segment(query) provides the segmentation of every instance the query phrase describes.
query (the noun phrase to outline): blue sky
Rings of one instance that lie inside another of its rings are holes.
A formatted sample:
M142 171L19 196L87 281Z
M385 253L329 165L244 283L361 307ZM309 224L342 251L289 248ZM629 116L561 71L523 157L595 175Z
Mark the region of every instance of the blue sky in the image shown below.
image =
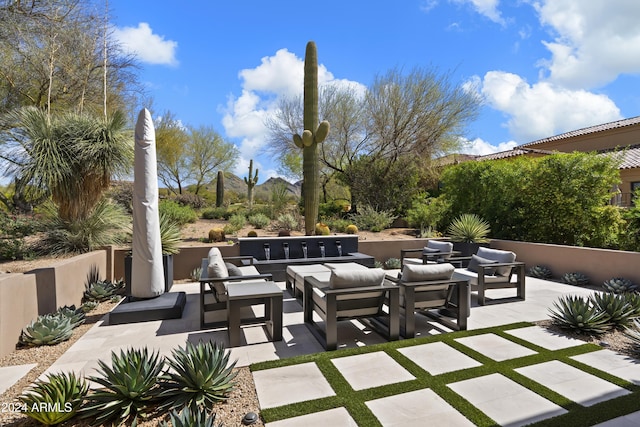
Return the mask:
M109 0L115 26L114 35L123 46L136 54L141 64L140 76L153 99L152 109L158 113L170 110L184 123L195 126L209 125L240 148L242 159L234 172L244 177L250 158L260 167L260 181L276 175L277 166L262 150L266 141L264 120L272 113L279 97L302 93L304 48L309 39L317 42L321 81L369 86L376 74L382 74L394 67L435 67L442 72L451 71L453 83L474 83L485 101L479 118L468 130L463 152L481 154L505 150L523 143L588 126L640 115L640 25L640 3L636 0L519 0L506 2L497 0L402 0L395 2L376 0L326 0L322 2L238 0L229 1L193 0L159 6L162 2L146 0Z

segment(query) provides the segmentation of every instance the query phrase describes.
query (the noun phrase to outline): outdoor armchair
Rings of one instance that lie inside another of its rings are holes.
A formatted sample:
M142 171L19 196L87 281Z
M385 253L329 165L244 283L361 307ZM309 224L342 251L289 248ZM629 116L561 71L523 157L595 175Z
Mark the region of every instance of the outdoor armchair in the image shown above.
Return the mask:
M410 249L401 249L401 268L408 264L420 265L421 264L436 263L447 262L450 257L454 254L453 247L453 243L445 241L433 240L428 240L427 244L424 248ZM421 256L419 258L415 257L416 253Z
M467 280L472 291L477 291L479 305L485 305L485 291L488 289L517 288L516 298L525 300L525 264L521 262L515 262L516 254L510 251L497 250L484 247L480 247L475 255L472 255L466 268L456 268L454 273L453 278L457 280ZM515 272L515 280L512 279Z
M404 320L401 324L402 334L405 338L413 338L415 334L415 316L416 312L434 319L454 330L466 330L469 313L469 308L467 302L469 298L469 286L467 280L457 280L453 278L454 266L448 263L419 265L408 264L403 267L401 277L396 279L387 275L387 279L397 284L400 289L400 297L399 301L400 313L404 315ZM446 309L447 313L452 313L456 316L453 321L448 317L439 313L438 309ZM454 294L458 298L453 298ZM461 305L458 301L462 301Z
M385 319L385 327L383 332L389 340L397 340L399 336L399 288L385 278L383 269L352 270L347 268L337 268L332 270L331 275L328 281L322 281L312 276L306 276L304 283L303 303L304 311L304 320L312 333L324 346L326 350L335 350L337 346L337 325L339 321L354 319L366 320L380 317ZM315 312L324 322L324 329L312 319ZM367 322L372 328L381 329L381 325ZM388 312L382 310L386 300L388 304Z
M209 251L208 258L202 258L200 282L200 324L202 328L220 327L225 325L227 321L209 322L205 322L205 314L209 312L213 312L227 309L227 284L231 282L254 282L260 280L272 280L271 274L260 274L255 267L251 265L253 258L249 256L228 257L224 260L217 246L213 248ZM245 260L251 264L238 267L230 261L241 262Z

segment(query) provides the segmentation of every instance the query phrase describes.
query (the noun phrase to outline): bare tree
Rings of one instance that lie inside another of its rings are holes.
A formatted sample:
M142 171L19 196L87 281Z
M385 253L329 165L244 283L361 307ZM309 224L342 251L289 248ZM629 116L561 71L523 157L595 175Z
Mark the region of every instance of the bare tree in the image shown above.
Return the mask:
M190 176L195 183L195 194L197 194L203 185L208 182L212 182L218 170L227 170L237 161L239 154L239 150L233 143L227 142L212 127L204 126L197 128L190 128L190 137L187 149L186 149L188 160L190 164Z

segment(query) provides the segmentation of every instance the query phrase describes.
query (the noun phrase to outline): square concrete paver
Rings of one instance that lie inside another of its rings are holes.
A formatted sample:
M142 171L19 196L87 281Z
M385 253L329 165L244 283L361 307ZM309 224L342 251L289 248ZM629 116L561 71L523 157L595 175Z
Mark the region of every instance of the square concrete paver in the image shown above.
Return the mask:
M12 366L0 367L0 394L4 393L8 389L12 386L24 376L32 369L38 364L26 364L24 365L18 365Z
M571 357L575 360L595 368L638 385L640 385L640 360L605 349Z
M504 331L509 334L532 343L548 350L556 350L568 348L585 344L584 341L558 334L544 328L536 326L535 326L521 328Z
M444 373L480 366L481 363L442 342L436 342L419 345L398 349L398 351L411 360L423 369L433 375L438 375Z
M574 367L558 361L547 362L515 369L515 371L541 384L583 406L591 406L597 403L625 395L631 392L616 385Z
M301 426L308 427L324 427L328 426L335 427L357 427L357 423L353 419L344 407L341 407L328 410L282 420L264 424L267 427L297 427Z
M384 427L397 427L427 425L440 426L473 426L474 424L456 410L437 394L428 388L415 391L387 397L366 402L365 403Z
M334 391L315 363L311 362L296 365L276 368L253 372L255 387L261 408L269 408L331 396L336 396Z
M332 359L331 361L336 367L354 390L359 390L414 380L415 378L384 351L370 353Z
M502 361L536 354L536 352L497 335L489 333L480 335L465 337L454 340L496 361Z
M499 374L492 374L454 383L448 385L452 390L460 395L500 425L512 427L525 425L566 413L566 410L511 380Z
M638 411L633 413L604 422L596 425L593 427L635 427L640 426L640 411Z

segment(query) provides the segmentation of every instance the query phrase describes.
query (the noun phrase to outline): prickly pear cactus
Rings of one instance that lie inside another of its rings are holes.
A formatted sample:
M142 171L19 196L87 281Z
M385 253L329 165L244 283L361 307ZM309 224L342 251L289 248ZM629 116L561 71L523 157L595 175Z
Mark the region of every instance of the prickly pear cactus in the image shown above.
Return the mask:
M244 181L248 188L248 194L247 192L249 209L253 208L252 207L253 201L253 190L258 180L258 168L255 172L255 175L253 175L253 161L251 158L249 166L249 173L248 177L244 177Z
M293 135L294 144L303 150L303 188L305 219L305 234L314 235L318 214L319 196L320 189L319 184L319 165L318 144L323 142L328 135L330 126L328 121L324 121L318 124L318 78L317 49L314 41L309 41L306 46L304 72L304 130L302 135L297 134Z

